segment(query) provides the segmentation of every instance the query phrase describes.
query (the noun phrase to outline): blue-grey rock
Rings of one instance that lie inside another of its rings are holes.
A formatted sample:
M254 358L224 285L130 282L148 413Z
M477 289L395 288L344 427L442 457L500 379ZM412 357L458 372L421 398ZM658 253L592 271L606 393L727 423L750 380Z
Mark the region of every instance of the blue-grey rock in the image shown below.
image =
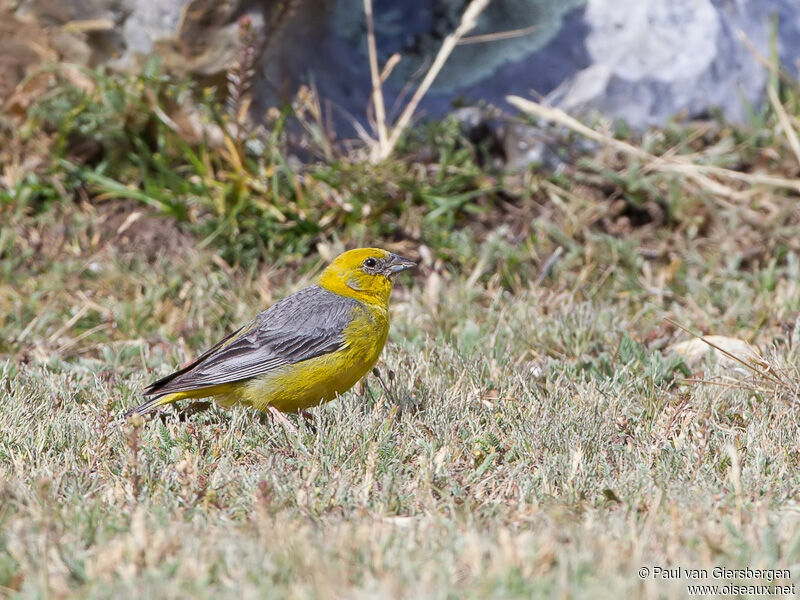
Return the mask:
M500 40L458 46L420 106L417 117L438 118L458 107L484 102L506 109L505 95L544 97L567 110L624 119L635 128L662 123L677 115L696 117L719 111L731 121L746 121L751 106L763 104L767 70L740 38L743 34L758 54L769 56L770 31L777 22L779 56L783 67L796 75L800 58L800 0L492 0L471 36L512 32ZM170 69L207 76L221 75L235 63L238 40L237 19L248 14L261 39L254 114L257 119L268 106L290 100L301 84L313 85L323 100L324 112L342 137L354 135L353 121L366 125L371 91L362 0L19 0L17 16L50 27L81 20L110 22L110 30L73 34L78 42L61 44L82 62L134 69L142 57L157 51ZM380 64L397 52L403 57L384 86L388 114L394 118L445 38L459 23L465 0L374 0L375 24Z
M589 0L583 16L589 31L584 43L592 64L563 82L549 97L550 102L572 112L596 111L607 116L623 119L635 127L660 124L677 115L696 117L718 110L729 120L741 122L747 119L749 108L760 104L768 73L753 50L766 57L769 53L770 4L780 9L779 3L772 0L741 0L737 2L701 0ZM790 7L784 3L783 9L793 11L796 20L800 15L800 4ZM785 54L787 58L800 52L799 45ZM742 42L741 35L745 35L752 48Z
M586 0L494 0L482 15L471 36L517 31L516 35L497 41L461 45L456 48L423 101L419 116L441 117L457 106L482 102L502 104L506 94L548 93L570 75L589 65L587 54L581 41L587 32L581 19L581 8ZM327 10L307 10L298 5L294 19L279 34L281 40L271 43L262 61L265 82L260 88L260 100L264 107L301 83L313 84L328 104L337 129L344 134L353 133L349 125L355 119L364 124L371 91L366 42L366 28L361 0L338 0L329 3ZM392 54L399 53L403 58L383 87L388 115L395 117L438 50L443 39L457 27L465 4L457 0L408 0L403 3L375 0L374 6L379 62L384 65Z
M777 21L781 63L795 72L800 53L800 1L783 0L493 0L472 35L523 29L523 34L505 40L458 47L420 106L420 115L437 118L456 107L485 101L505 108L505 95L544 96L552 103L576 113L596 113L625 120L634 127L662 124L674 116L702 117L719 111L727 120L746 121L750 109L763 102L767 71L741 37L745 37L758 54L768 57L770 30ZM262 100L266 104L276 100L275 92L289 90L302 81L312 82L329 104L338 130L345 133L354 119L364 123L370 92L364 25L360 0L339 0L330 4L328 10L306 15L292 39L307 39L309 43L274 44L266 64ZM396 52L404 57L383 88L391 114L397 115L398 99L436 51L445 35L456 27L464 2L410 0L404 3L375 0L376 32L381 64Z
M120 68L127 68L135 65L139 56L147 56L151 54L159 41L169 38L175 35L179 28L182 14L189 0L177 0L154 2L140 0L131 4L130 9L121 25L121 34L125 41L124 51L113 64Z

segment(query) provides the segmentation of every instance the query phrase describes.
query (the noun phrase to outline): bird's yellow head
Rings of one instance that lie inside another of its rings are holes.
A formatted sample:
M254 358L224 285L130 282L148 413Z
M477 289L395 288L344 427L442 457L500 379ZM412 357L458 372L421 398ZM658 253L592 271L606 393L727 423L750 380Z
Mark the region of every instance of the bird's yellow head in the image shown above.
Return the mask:
M322 287L338 294L354 298L367 303L388 306L394 275L415 266L414 262L385 250L376 248L362 248L348 251L341 254L322 272L317 283Z

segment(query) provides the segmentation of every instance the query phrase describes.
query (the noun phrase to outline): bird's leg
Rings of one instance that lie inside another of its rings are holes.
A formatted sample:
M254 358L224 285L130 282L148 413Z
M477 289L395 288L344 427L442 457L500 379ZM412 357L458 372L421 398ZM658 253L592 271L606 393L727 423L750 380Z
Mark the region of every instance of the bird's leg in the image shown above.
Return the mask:
M299 432L297 428L283 413L273 406L269 405L268 409L271 415L287 429L297 435Z
M311 413L305 410L299 410L298 415L302 417L305 421L306 425L313 433L317 433L316 421L315 416Z

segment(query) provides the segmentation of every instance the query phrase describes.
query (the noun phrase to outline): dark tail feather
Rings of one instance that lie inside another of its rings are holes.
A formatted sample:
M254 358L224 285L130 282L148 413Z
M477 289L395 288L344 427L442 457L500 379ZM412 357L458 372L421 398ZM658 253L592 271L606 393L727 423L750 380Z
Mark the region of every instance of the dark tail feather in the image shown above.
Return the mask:
M140 405L127 411L122 417L126 419L132 416L137 415L142 416L156 409L164 403L162 402L163 396L158 396L149 399Z
M154 396L142 404L126 412L123 416L127 418L134 415L144 415L163 405L168 404L182 398L180 395L176 398L168 399L175 394L180 394L181 390L176 390L174 385L171 390L169 384L181 376L189 372L215 352L230 342L234 341L236 337L245 327L240 327L193 361L182 368L154 382L145 388L144 396Z
M218 343L191 362L180 369L150 384L144 391L145 395L159 394L161 396L168 394L175 390L164 389L174 380L192 370L208 357L234 339L245 327L241 327L234 331Z
M152 383L146 387L143 393L147 395L157 394L160 390L175 379L184 374L196 366L195 362L183 368L168 375ZM162 392L162 395L167 392Z

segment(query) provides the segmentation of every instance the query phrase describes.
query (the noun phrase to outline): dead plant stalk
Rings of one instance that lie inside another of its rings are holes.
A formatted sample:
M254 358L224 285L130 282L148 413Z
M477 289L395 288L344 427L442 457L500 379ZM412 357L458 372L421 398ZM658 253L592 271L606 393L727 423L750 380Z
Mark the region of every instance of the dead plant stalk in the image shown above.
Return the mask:
M795 130L792 126L789 116L786 110L780 100L777 92L773 86L768 86L767 91L769 99L775 111L779 121L780 126L793 152L798 164L800 164L800 141Z
M376 44L375 40L374 23L372 4L372 0L364 0L364 10L366 21L369 65L372 85L372 101L374 106L376 126L378 137L378 144L380 148L385 147L388 140L386 122L385 105L382 93L381 78L378 67Z
M367 35L370 71L373 88L372 96L375 106L375 117L378 136L377 142L373 141L370 151L370 159L374 162L383 161L390 156L400 137L408 126L420 102L430 88L456 46L477 24L478 18L489 4L491 0L472 0L464 12L459 25L456 30L445 38L434 60L414 94L404 108L390 132L386 122L385 109L381 87L381 78L378 66L377 53L374 34L374 24L371 0L364 0L364 8L367 25Z
M620 152L641 160L646 163L647 168L655 171L688 177L718 196L736 199L747 198L746 192L739 191L709 177L713 176L723 180L740 182L750 185L760 185L800 192L800 180L786 178L770 175L754 173L745 173L715 166L697 164L676 156L657 156L631 144L614 138L609 135L594 130L558 108L547 106L516 96L507 96L507 102L527 114L564 126L586 138L611 147Z

